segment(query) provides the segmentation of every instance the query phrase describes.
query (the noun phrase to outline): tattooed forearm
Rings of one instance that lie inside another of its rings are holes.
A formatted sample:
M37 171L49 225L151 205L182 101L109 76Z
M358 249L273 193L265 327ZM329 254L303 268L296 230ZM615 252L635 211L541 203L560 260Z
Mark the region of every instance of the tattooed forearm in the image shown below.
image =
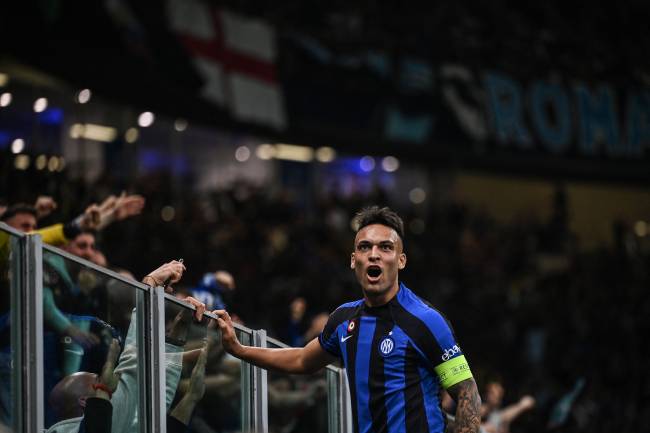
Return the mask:
M474 433L478 432L480 424L480 411L481 401L475 381L472 379L467 379L449 388L448 391L457 404L455 419L448 423L446 431L449 433Z

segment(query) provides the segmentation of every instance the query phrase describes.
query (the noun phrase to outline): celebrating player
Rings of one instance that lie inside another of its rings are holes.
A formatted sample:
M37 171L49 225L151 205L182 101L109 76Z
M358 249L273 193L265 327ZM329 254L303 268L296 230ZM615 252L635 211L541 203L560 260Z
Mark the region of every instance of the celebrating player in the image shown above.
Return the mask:
M478 432L480 420L480 397L467 361L446 319L437 311L416 295L398 279L399 271L405 268L407 260L403 248L404 229L402 219L392 209L375 207L361 210L356 216L357 230L350 264L362 289L363 299L342 305L332 313L322 333L303 348L272 349L242 346L237 339L228 312L215 309L225 349L234 356L263 368L289 373L311 373L341 357L345 365L351 394L355 432ZM448 422L440 409L439 386L443 386L457 403L454 420Z

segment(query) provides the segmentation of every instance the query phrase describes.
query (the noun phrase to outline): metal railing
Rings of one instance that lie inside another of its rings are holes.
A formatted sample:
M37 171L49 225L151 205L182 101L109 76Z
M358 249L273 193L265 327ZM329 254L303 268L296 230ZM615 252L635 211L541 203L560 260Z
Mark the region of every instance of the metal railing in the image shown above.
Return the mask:
M45 372L46 359L52 348L45 349L44 334L51 334L49 318L58 307L49 302L51 287L44 288L44 279L52 278L44 267L49 268L54 261L65 263L65 267L79 269L79 286L89 285L101 279L104 286L119 285L124 293L135 298L135 314L137 338L130 343L137 345L137 414L138 430L143 433L166 432L169 401L167 385L170 380L166 367L168 360L165 341L166 307L173 306L181 309L194 310L193 306L164 292L161 287L153 288L54 247L43 244L39 235L25 235L0 222L0 269L4 270L1 277L9 287L9 311L0 311L0 317L9 317L4 326L10 328L10 365L0 366L10 373L11 381L0 384L0 391L10 395L10 403L0 400L9 414L8 419L0 421L15 432L41 433L50 426L46 424L46 378L52 374L49 367ZM245 432L268 433L268 377L266 371L241 361L239 367L240 414L236 424ZM351 431L351 415L345 370L330 364L325 370L327 385L327 428L329 433L342 433ZM252 330L235 323L236 331L243 343L260 347L274 346L287 347L284 343L266 336L266 330ZM54 335L55 346L60 343L60 335ZM216 319L212 314L205 312L205 316ZM183 380L178 373L177 385ZM44 304L48 318L44 320Z

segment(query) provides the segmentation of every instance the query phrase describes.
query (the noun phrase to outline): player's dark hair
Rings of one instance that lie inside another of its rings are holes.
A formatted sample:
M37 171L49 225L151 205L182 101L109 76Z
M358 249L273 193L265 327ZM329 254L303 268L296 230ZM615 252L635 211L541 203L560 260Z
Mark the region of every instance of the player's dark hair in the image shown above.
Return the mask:
M22 203L18 203L8 207L6 211L0 216L0 221L6 221L10 219L15 215L24 213L34 215L32 216L37 217L37 212L34 206Z
M394 229L402 241L404 241L404 223L400 216L389 208L385 207L372 206L364 208L357 213L354 220L354 226L357 232L369 225L376 224L380 224Z

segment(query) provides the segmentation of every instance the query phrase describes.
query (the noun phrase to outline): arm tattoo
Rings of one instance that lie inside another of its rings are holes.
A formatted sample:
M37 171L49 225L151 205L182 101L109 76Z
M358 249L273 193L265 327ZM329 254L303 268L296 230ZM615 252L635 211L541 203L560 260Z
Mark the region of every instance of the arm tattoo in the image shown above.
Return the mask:
M467 379L449 388L448 391L457 404L455 420L448 422L446 433L477 433L480 425L480 411L481 401L475 381L472 379Z

